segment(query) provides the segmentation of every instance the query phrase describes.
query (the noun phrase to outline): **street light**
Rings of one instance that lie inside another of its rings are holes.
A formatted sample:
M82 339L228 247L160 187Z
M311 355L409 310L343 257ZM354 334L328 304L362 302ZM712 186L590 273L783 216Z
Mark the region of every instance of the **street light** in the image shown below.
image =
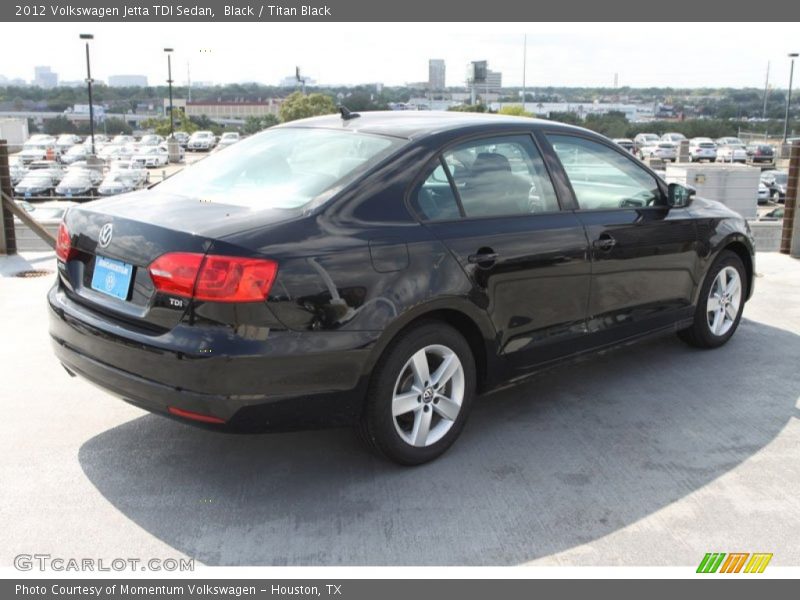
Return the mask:
M169 105L170 127L170 138L174 138L174 127L173 104L173 99L172 86L173 80L171 74L171 53L173 52L173 48L164 48L164 52L167 53L168 63L168 78L167 82L169 86Z
M793 75L794 59L798 57L798 53L789 53L788 56L791 60L789 85L785 111L785 118L783 140L783 145L787 144L790 107L792 89L793 79Z
M93 112L92 85L93 81L91 76L90 63L89 41L94 39L92 34L80 34L79 38L82 40L86 40L85 46L86 50L86 54L87 76L86 80L88 87L89 108L90 122L91 150L91 154L95 155L94 119Z

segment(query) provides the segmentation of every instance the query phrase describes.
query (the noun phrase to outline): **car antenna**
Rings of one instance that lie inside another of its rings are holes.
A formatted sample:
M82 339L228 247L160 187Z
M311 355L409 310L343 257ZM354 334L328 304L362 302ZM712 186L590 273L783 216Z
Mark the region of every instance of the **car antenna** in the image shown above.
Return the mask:
M345 105L341 105L338 107L341 114L341 118L346 121L357 118L361 116L359 113L350 111Z

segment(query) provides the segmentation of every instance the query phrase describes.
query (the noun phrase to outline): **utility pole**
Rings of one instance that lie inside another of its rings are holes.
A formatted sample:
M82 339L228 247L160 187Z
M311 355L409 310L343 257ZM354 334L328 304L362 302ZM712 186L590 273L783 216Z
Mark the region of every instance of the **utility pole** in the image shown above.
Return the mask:
M190 61L187 61L187 102L189 102L190 103L192 99L191 94L192 87L191 86Z
M525 112L526 92L526 72L527 50L527 34L524 35L523 50L523 67L522 90L522 108Z
M769 81L770 61L768 61L766 72L766 79L765 86L763 107L762 118L766 120L767 111L768 95L769 85Z
M787 55L791 59L790 66L790 72L789 85L786 103L783 141L783 145L787 144L788 134L788 129L790 110L791 97L793 81L793 75L794 59L798 57L798 53L791 53Z

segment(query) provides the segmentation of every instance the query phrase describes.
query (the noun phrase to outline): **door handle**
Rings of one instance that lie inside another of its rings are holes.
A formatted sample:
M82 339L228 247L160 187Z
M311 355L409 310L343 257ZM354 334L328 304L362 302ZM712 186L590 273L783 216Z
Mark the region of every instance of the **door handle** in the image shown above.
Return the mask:
M615 246L617 242L615 238L608 234L603 233L598 239L593 242L593 247L603 251L607 251L611 250Z
M480 249L476 254L472 254L467 257L469 263L481 266L491 266L499 258L499 254L493 251Z

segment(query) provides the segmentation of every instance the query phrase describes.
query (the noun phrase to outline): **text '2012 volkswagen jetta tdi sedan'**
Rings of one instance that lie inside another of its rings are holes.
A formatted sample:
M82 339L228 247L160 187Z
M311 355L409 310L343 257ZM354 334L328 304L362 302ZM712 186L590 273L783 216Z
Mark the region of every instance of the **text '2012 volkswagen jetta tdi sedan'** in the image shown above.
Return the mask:
M343 112L271 128L191 166L153 188L75 207L67 213L58 235L59 278L49 294L50 330L56 354L66 369L147 410L224 431L264 431L353 424L372 447L399 463L418 464L439 456L459 437L476 393L525 377L541 366L658 332L675 331L690 344L711 349L732 337L753 287L754 249L746 221L721 204L693 197L692 190L665 182L609 139L579 128L531 119L457 113L351 113Z

